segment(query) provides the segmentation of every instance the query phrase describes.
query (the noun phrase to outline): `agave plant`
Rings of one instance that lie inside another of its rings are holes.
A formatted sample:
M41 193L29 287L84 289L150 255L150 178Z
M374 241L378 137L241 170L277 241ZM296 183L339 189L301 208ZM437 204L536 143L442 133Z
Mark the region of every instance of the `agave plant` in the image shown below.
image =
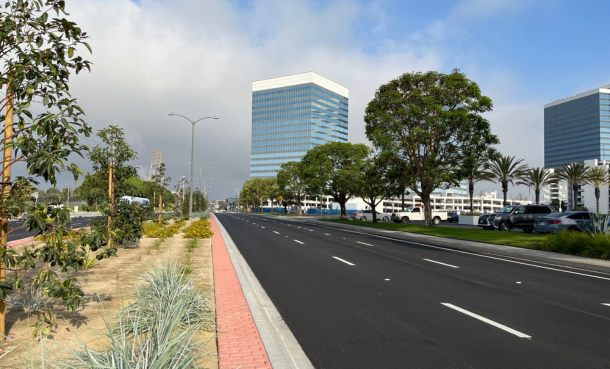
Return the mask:
M590 222L579 223L579 226L582 231L592 236L597 235L601 235L610 236L610 216L602 216L599 214L590 214Z

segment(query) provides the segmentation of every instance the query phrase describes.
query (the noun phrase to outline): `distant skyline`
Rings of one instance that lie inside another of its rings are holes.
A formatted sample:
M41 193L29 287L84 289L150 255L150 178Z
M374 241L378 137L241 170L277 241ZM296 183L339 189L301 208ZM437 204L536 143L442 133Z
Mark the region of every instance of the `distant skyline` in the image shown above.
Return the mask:
M139 154L136 164L143 167L143 175L148 176L150 152L162 148L170 177L176 182L180 176L189 174L190 148L190 128L187 122L173 120L166 115L172 111L193 118L215 115L221 119L197 124L195 169L201 164L211 198L234 196L249 177L251 94L251 81L310 71L332 78L350 90L349 138L352 143L368 143L364 134L364 109L380 85L406 72L436 70L447 74L457 67L480 85L482 92L493 100L495 110L487 116L501 141L499 149L502 153L521 157L531 166L543 166L543 104L610 83L610 50L606 27L610 4L606 1L528 0L447 0L423 2L411 0L346 1L154 0L81 0L66 3L70 18L91 36L93 71L72 78L71 91L85 110L88 122L97 130L111 124L124 127L128 141ZM499 184L481 183L476 189L500 190ZM68 176L62 176L58 187L75 186ZM87 160L79 159L75 161L86 172L91 170ZM508 191L514 196L519 192L529 196L527 188ZM83 141L93 146L97 138Z

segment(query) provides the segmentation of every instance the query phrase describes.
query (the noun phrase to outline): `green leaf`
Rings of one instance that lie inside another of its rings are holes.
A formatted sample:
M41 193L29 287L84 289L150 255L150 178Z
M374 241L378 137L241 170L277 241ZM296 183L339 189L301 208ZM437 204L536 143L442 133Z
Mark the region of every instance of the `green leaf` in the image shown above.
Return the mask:
M72 58L74 54L74 49L75 48L71 47L69 48L68 49L68 57Z

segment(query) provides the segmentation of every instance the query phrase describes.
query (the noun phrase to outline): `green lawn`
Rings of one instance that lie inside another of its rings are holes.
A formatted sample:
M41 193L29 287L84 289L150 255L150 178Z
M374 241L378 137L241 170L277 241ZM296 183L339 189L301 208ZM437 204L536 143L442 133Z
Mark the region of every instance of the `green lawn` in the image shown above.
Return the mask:
M539 234L529 234L525 233L520 230L516 230L509 232L491 231L487 231L480 229L472 229L436 226L437 227L426 227L418 225L395 223L376 223L352 220L330 219L325 219L325 221L348 224L391 230L425 234L434 236L457 239L490 243L494 244L507 245L533 249L538 249L547 236Z

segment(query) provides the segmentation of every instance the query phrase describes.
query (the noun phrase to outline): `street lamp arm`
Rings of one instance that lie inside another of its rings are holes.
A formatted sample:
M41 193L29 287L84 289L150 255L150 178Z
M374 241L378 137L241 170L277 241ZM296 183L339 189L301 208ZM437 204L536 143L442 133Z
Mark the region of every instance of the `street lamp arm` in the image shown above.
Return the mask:
M167 115L172 116L177 116L182 117L190 122L194 125L198 122L204 119L218 119L218 118L214 116L210 117L204 117L199 119L195 121L193 121L186 117L180 114L172 113Z

